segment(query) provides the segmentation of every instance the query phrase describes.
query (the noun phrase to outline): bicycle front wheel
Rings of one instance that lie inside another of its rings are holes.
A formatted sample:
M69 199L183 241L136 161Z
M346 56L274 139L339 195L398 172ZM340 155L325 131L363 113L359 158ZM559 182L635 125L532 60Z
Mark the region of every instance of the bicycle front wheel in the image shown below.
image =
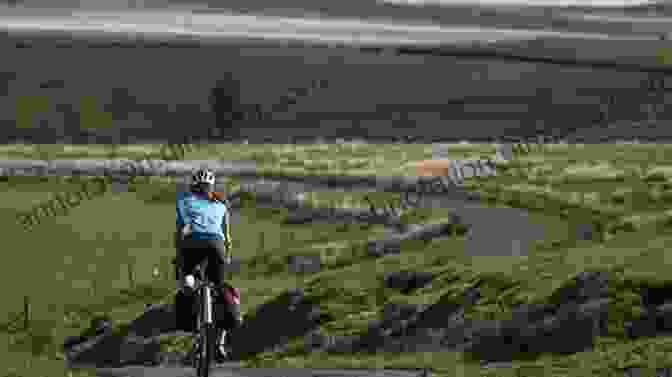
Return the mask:
M213 359L214 351L214 340L215 330L213 324L204 323L201 327L200 332L199 339L198 352L196 366L197 377L209 377L211 363Z

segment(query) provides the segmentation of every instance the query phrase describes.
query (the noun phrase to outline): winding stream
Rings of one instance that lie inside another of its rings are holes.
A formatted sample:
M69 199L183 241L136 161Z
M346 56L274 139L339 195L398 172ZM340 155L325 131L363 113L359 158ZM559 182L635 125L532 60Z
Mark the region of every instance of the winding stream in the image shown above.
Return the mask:
M69 175L83 175L92 176L101 175L107 172L113 176L128 176L133 173L145 176L154 176L163 175L176 177L184 176L197 167L207 166L222 175L239 177L244 185L252 184L255 188L261 183L266 183L266 187L279 194L277 205L281 205L285 201L290 201L303 191L344 192L381 191L402 192L415 184L427 182L426 177L360 177L340 176L319 177L311 176L306 177L277 174L255 173L255 163L248 161L148 161L136 162L129 160L59 160L55 161L15 160L2 160L0 164L3 175L50 175L54 176ZM467 236L465 252L471 255L517 255L526 254L528 242L544 239L545 233L542 225L531 221L527 210L521 209L488 206L470 198L470 194L457 188L445 192L416 194L418 207L446 208L446 214L451 213L458 215L471 230Z

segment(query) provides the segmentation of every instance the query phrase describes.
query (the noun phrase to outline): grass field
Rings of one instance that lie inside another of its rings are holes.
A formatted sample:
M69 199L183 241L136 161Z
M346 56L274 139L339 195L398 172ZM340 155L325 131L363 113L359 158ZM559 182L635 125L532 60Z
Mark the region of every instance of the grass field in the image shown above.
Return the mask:
M286 210L261 209L247 204L232 229L235 254L247 262L242 271L231 281L242 290L244 313L288 288L302 286L336 319L323 325L323 330L334 335L360 333L382 307L366 298L380 292L380 279L385 272L409 269L439 272L439 278L410 297L384 290L385 302L431 303L447 292L458 294L478 280L485 281L485 296L466 316L490 318L504 316L515 304L540 301L578 272L595 269L611 270L618 278L612 295L617 303L609 310L613 328L636 315L628 295L641 286L670 284L666 250L672 242L672 146L625 144L621 145L553 145L501 167L499 177L469 181L464 184L487 195L489 204L529 208L534 219L550 229L548 238L523 256L465 256L462 236L425 244L405 244L401 254L372 259L364 257L363 241L381 236L383 229L379 226L318 224L282 225ZM75 189L76 183L63 179L11 178L0 182L0 224L3 230L6 260L1 266L3 304L0 310L0 324L21 310L24 296L30 296L34 324L29 332L0 329L0 357L3 361L0 376L57 376L66 373L58 356L63 337L83 330L92 316L106 312L119 324L134 319L147 303L166 299L174 286L171 268L174 185L164 180L132 187L129 193L109 193L73 209L67 216L53 217L29 233L16 224L15 214L49 198L50 193ZM387 354L343 356L302 353L302 339L294 339L286 351L266 352L246 362L252 365L271 365L413 367L431 366L440 376L469 376L612 376L625 366L672 366L670 352L672 338L664 336L631 341L615 330L593 350L570 355L542 355L539 359L515 361L512 368L483 369L460 353ZM254 160L269 169L317 173L382 174L412 174L406 163L432 156L430 145L314 145L302 146L218 145L188 155L184 159ZM0 149L0 158L35 158L41 148L43 158L109 158L112 152L124 157L144 156L146 151L158 151L158 146L127 147L113 151L95 147L84 148L13 146ZM284 256L316 250L329 259L326 270L315 275L293 276L283 271ZM308 196L316 205L363 206L363 194L315 192ZM603 225L604 241L577 241L571 237L571 224L590 218ZM455 145L455 158L492 155L492 145ZM426 222L445 217L445 211L422 210ZM389 200L395 194L373 193L375 201ZM501 286L518 285L515 294L504 293ZM130 285L127 265L133 268L135 286ZM165 346L180 347L180 339L170 339ZM155 265L162 271L158 278L151 275ZM230 179L232 190L238 182Z

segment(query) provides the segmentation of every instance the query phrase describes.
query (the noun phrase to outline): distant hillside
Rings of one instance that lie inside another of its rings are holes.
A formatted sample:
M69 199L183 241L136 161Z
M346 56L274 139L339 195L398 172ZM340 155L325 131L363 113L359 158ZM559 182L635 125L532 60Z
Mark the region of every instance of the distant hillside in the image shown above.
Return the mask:
M670 101L646 91L649 76L639 73L484 60L368 53L348 48L304 47L239 44L170 47L144 44L92 46L83 41L34 39L28 41L6 36L0 42L3 63L0 69L0 108L1 142L26 141L48 143L58 140L70 143L130 143L163 140L181 141L186 137L219 140L232 138L280 142L301 138L332 137L378 139L426 139L478 140L543 133L564 136L579 129L601 127L614 121L633 122L647 119L647 103ZM658 109L657 120L671 119L672 111L669 106ZM615 96L606 120L603 113L610 94Z

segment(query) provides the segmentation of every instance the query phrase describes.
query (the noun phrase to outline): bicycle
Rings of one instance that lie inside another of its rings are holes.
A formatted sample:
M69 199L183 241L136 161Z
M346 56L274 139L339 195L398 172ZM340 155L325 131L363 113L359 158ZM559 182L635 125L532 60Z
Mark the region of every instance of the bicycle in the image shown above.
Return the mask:
M195 267L193 273L185 276L188 282L191 275L194 279L194 282L190 289L195 296L194 302L196 315L196 324L192 342L193 348L189 353L195 367L197 377L209 377L212 362L216 344L215 340L217 336L214 317L213 293L217 286L205 277L205 272L208 264L207 259ZM225 337L226 333L221 335Z

